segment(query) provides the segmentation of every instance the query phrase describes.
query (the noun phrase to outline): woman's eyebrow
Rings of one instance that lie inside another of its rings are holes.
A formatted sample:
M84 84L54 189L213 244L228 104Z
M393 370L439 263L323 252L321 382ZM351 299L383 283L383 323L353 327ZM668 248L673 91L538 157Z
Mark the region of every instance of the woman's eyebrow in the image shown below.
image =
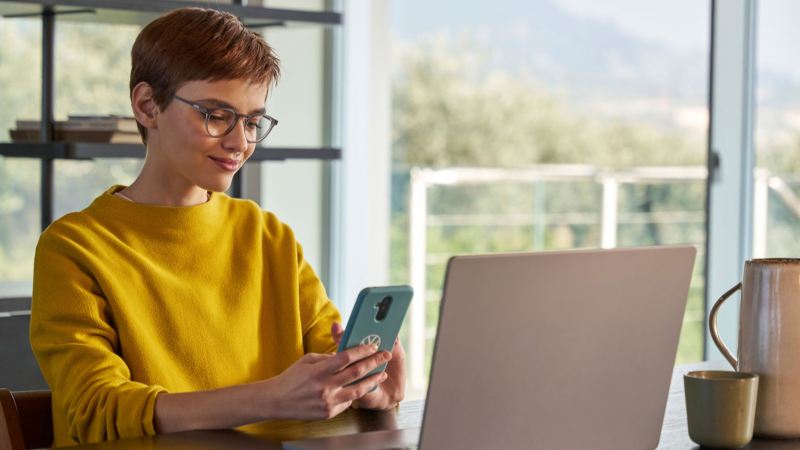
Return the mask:
M234 106L222 100L215 98L207 98L198 100L198 102L211 103L218 107L222 107L232 109L238 111ZM255 109L246 114L248 115L257 114L265 114L267 110L263 107L261 108Z

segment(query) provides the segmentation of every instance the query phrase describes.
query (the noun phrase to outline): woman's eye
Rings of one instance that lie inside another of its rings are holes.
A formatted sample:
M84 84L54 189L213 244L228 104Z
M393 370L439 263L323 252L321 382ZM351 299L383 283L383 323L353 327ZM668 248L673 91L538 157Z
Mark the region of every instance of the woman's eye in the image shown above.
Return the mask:
M208 117L212 120L219 121L224 121L226 120L225 117L218 115L211 115Z
M259 122L247 122L247 127L251 129L260 129L260 127Z

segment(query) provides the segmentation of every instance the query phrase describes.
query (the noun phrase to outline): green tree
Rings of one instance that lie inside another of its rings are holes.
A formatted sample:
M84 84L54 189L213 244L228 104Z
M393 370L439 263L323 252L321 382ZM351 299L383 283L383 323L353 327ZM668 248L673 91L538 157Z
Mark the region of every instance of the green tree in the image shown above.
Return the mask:
M475 57L476 50L468 45L438 44L430 45L423 43L410 51L399 65L403 71L397 74L393 90L393 162L395 167L420 166L432 167L465 166L516 167L535 164L592 164L600 167L617 168L654 165L702 165L705 158L705 140L703 136L690 135L679 129L664 129L640 120L613 120L591 117L569 108L568 102L529 75L512 75L499 71L487 71L487 57Z

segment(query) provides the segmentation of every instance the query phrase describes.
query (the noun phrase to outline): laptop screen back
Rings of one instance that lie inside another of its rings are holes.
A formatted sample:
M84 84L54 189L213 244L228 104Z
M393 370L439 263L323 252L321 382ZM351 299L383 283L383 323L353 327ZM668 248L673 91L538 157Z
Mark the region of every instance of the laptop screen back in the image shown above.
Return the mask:
M546 449L641 449L657 447L695 256L694 247L673 247L464 256L454 257L449 261L420 444L421 449L541 448Z

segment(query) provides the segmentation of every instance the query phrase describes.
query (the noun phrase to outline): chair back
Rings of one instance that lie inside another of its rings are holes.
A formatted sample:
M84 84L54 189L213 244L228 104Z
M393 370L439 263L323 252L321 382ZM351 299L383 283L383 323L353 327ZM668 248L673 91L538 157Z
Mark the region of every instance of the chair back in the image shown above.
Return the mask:
M0 417L0 450L20 450L51 447L53 442L51 391L27 391L13 392L4 388L0 388L0 406L2 413Z

